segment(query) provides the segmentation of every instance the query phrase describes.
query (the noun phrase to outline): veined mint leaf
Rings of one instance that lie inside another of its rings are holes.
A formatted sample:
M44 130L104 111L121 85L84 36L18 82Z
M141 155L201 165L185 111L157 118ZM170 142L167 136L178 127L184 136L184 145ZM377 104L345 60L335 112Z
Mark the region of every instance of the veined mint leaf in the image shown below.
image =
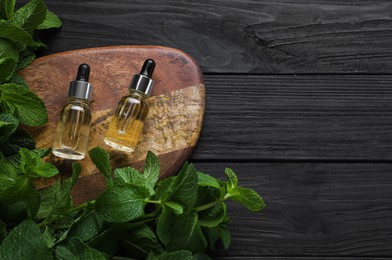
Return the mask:
M38 126L42 125L46 123L48 119L48 115L43 101L32 92L24 87L13 83L0 85L0 102L2 103L3 111L15 115L19 119L21 123L32 126Z
M165 202L164 201L164 205L171 209L175 214L182 214L183 212L183 206L182 208L181 204L175 202L169 201Z
M54 237L51 229L47 226L45 226L45 230L43 234L43 237L48 247L51 248L54 246L55 242L55 237Z
M154 188L157 182L160 175L160 165L158 157L153 153L150 151L148 151L146 158L146 160L143 174L145 178L151 187Z
M19 121L13 116L9 114L0 114L0 144L4 143L5 141L9 139L9 138L16 130L19 124Z
M213 207L203 211L199 212L199 223L201 226L210 227L215 227L219 225L225 218L227 214L227 207L225 203L219 203Z
M45 20L46 16L47 8L45 4L42 0L32 0L21 8L16 11L12 17L10 21L17 26L22 28L32 35L35 29Z
M0 195L1 193L1 192L11 187L15 184L15 180L18 176L17 170L16 169L12 164L7 161L3 159L1 160L0 161Z
M226 174L228 179L228 190L232 189L238 186L238 178L232 169L228 168L226 168L225 171Z
M130 231L126 237L121 240L121 243L129 253L129 257L140 259L146 259L146 258L150 252L154 253L159 254L163 253L164 251L154 232L153 232L149 226L143 224L138 228Z
M16 67L16 63L14 59L9 57L4 57L6 58L0 58L0 82L4 82L8 80L12 75L14 72Z
M17 62L19 57L19 51L15 45L10 41L6 39L0 37L0 57L4 58L8 57L14 59L16 63Z
M7 237L4 240L0 247L0 258L5 260L10 259L18 259L22 260L24 259L28 260L32 258L32 256L37 259L52 259L51 253L45 241L42 236L39 228L33 221L29 220L25 220L11 231Z
M173 184L171 183L175 181L176 176L171 176L169 177L168 177L159 181L156 186L156 197L159 199L166 200L170 195L173 189Z
M62 24L61 21L57 15L47 10L45 19L37 28L38 30L54 28L58 28L61 27Z
M29 49L27 49L22 52L21 52L19 56L19 60L16 67L16 71L22 70L23 69L32 63L32 62L36 57L35 53L31 50Z
M120 186L114 186L109 188L100 195L97 199L95 204L97 213L101 216L103 220L110 222L125 222L130 221L144 214L145 198L141 192L133 185L128 184Z
M139 191L146 197L148 197L156 192L154 190L147 182L147 181L143 175L137 170L133 168L129 167L124 167L126 168L119 168L114 171L115 178L115 182L119 185L126 184L131 184L137 187L138 187Z
M183 205L185 210L190 211L193 207L197 199L197 195L198 179L197 175L196 170L192 165L186 163L181 170L172 183L172 192L167 200L177 202Z
M25 148L19 149L19 153L21 157L21 163L20 167L22 172L27 176L31 178L41 178L39 177L49 178L54 176L59 173L58 172L57 168L53 165L49 163L43 162L42 161L38 154L29 150Z
M231 243L231 236L226 224L220 224L219 226L211 228L203 227L202 229L204 234L207 239L208 243L210 249L213 250L215 249L215 243L220 239L222 242L225 249L228 249Z
M260 195L255 191L251 189L247 188L240 187L236 187L229 192L229 199L239 202L245 206L247 208L252 211L258 211L262 210L265 206L264 202Z
M28 85L26 81L18 75L19 74L14 73L11 78L6 82L9 83L14 83L20 86L22 86L28 88ZM1 41L0 44L1 46Z
M213 177L207 174L205 174L201 172L197 172L198 180L198 185L201 186L209 186L220 189L220 185L218 181Z
M17 129L11 136L7 141L0 146L0 151L7 157L17 154L20 149L23 148L31 149L35 149L35 142L34 140L25 130L21 129Z
M183 215L178 218L177 219L176 223L170 232L170 238L169 242L166 247L166 250L171 251L184 250L188 250L194 253L198 252L202 252L206 249L207 245L207 241L206 241L199 224L197 214L192 214L188 215Z
M106 178L110 178L110 175L112 171L112 169L110 165L110 160L109 155L103 148L99 147L95 147L89 151L89 155L92 161L98 169Z
M84 243L78 238L74 237L73 237L69 239L68 239L66 243L61 245L57 246L55 254L56 254L56 259L63 260L67 260L71 259L76 260L84 260L88 259L93 260L104 260L108 259L107 255L95 249L90 247Z
M98 235L103 226L103 222L102 220L96 212L97 211L92 211L73 224L68 233L68 237L77 237L82 241L87 241L93 238L97 235Z
M159 239L164 245L168 244L170 240L170 232L174 226L176 222L177 216L173 213L164 205L163 206L162 211L158 218L156 232Z
M11 18L14 12L15 0L2 0L0 3L0 14L3 18L7 20Z
M14 24L8 21L2 20L0 20L0 38L4 38L15 42L24 43L30 45L34 45L34 41L32 37L28 32Z

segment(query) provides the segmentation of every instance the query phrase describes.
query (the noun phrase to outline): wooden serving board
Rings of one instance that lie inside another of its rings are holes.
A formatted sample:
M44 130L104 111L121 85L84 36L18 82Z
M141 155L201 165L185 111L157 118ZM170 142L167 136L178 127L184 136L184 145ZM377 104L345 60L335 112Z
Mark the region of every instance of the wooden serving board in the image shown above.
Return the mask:
M201 130L205 104L205 91L201 72L199 67L193 59L185 53L176 49L157 46L114 46L108 47L77 50L47 56L37 59L29 66L19 73L26 80L32 90L44 101L49 113L49 121L45 126L28 129L36 141L37 148L45 148L52 147L55 129L60 111L67 99L67 91L70 81L75 79L78 66L82 63L87 63L91 66L90 82L93 86L92 118L88 149L98 146L103 147L110 152L112 168L130 166L141 169L144 165L144 159L149 149L159 157L161 164L161 178L175 174L190 155L197 142ZM104 144L103 139L119 99L128 93L128 87L134 74L139 73L145 59L150 58L156 60L156 67L152 77L155 82L151 98L149 98L150 110L143 132L136 151L132 153L127 153L115 150ZM105 188L105 180L92 163L88 155L80 161L83 171L73 191L74 201L80 203L96 197ZM64 176L70 173L71 161L57 158L51 154L48 160L56 165ZM35 184L41 188L50 185L55 180L40 180Z

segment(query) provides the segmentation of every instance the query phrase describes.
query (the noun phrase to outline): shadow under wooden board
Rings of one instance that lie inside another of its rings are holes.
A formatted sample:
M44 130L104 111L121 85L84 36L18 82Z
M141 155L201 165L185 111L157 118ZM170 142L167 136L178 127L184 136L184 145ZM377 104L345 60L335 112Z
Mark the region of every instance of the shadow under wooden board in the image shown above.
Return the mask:
M87 63L91 66L90 82L93 86L93 97L91 105L92 117L88 149L98 146L103 147L110 152L112 168L131 166L139 169L143 169L145 156L149 150L157 154L161 164L161 177L165 177L176 173L190 155L198 139L202 125L205 103L205 94L204 85L200 68L190 56L176 49L158 46L115 46L111 47L84 49L60 53L43 57L35 60L32 64L19 73L26 80L32 90L45 102L49 115L49 120L45 126L28 129L29 133L35 138L37 148L45 148L52 147L55 129L60 111L67 100L67 91L70 81L75 79L78 66L82 63ZM149 99L150 109L143 133L135 152L128 153L115 150L104 144L103 139L119 99L128 93L128 87L134 74L139 73L145 59L150 58L156 60L156 67L153 75L154 85L152 95ZM72 192L75 203L80 203L96 197L105 188L105 180L92 163L88 155L81 161L82 173ZM58 158L50 154L48 160L56 165L64 176L70 173L71 161ZM41 180L37 181L36 185L40 188L50 185L54 180Z

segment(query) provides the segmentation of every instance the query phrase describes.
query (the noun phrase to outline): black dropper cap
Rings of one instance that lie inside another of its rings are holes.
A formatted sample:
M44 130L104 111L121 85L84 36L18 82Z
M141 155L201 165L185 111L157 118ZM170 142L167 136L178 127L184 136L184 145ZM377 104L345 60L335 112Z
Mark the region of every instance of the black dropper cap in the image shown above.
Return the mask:
M84 63L79 65L77 74L76 79L75 81L71 81L68 91L68 96L70 97L74 97L84 99L91 100L93 88L91 84L88 82L89 78L90 70L90 66Z
M87 64L84 63L79 65L76 79L77 81L81 81L88 82L89 80L90 68L91 67Z
M152 91L153 85L153 81L151 78L152 75L155 67L155 61L151 59L147 59L144 63L142 68L139 74L135 74L129 88L132 89L136 90L143 93L148 96L150 96Z

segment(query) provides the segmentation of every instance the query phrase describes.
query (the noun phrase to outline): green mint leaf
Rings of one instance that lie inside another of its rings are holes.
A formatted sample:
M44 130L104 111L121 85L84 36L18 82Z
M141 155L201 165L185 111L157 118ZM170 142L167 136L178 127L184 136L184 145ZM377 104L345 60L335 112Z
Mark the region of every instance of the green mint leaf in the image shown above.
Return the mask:
M28 32L14 24L8 21L2 20L0 20L0 38L8 39L9 40L30 45L34 45L34 41L32 37Z
M144 214L145 198L138 188L133 185L128 184L120 186L114 186L109 188L100 195L97 199L95 204L97 213L101 216L103 220L110 222L125 222L130 221Z
M226 168L225 171L225 173L228 179L228 190L232 189L238 186L238 178L232 169L228 168Z
M226 225L220 225L217 230L224 247L227 250L229 247L231 243L231 236L229 231Z
M0 85L0 102L2 103L3 109L7 113L13 114L15 116L19 119L21 123L31 126L38 126L42 125L46 123L48 119L48 115L43 101L32 92L24 87L13 83Z
M164 251L154 232L152 231L150 227L144 224L138 228L130 231L126 237L121 240L121 243L126 250L127 250L129 254L128 256L133 258L142 259L146 259L150 252L157 254L163 253Z
M29 88L27 83L23 78L18 75L19 74L14 73L11 78L6 82L9 83L14 83L20 86L22 86L26 88Z
M0 151L7 157L17 154L20 149L23 148L31 149L35 149L35 142L33 138L26 131L22 129L17 129L11 136L7 141L0 146Z
M12 17L10 21L17 26L24 29L32 35L35 29L45 20L46 16L47 8L45 4L42 0L32 0L21 8L16 11Z
M6 39L0 37L0 57L4 58L8 57L14 59L16 63L17 62L19 58L19 51L17 47L10 41Z
M220 199L221 199L221 194L220 189L217 189L210 186L199 186L198 191L198 195L197 200L195 204L195 206L199 207L208 204L213 203Z
M220 225L216 227L210 228L203 227L202 229L208 242L208 243L210 250L215 250L215 243L219 240L221 240L223 245L225 249L228 249L231 243L231 236L226 224L220 224Z
M9 20L12 16L14 12L15 0L2 0L0 3L0 14L4 19Z
M45 230L43 234L43 237L48 247L51 248L54 246L56 238L55 240L55 238L51 229L47 226L45 226Z
M9 234L4 240L0 247L0 259L19 259L21 260L26 259L26 260L34 258L37 259L52 259L51 253L44 239L41 234L39 227L31 220L25 220L12 230Z
M153 153L150 151L148 151L146 158L146 160L143 174L145 178L151 187L154 188L157 182L160 175L160 165L158 157Z
M49 163L43 162L42 161L38 154L25 148L19 149L19 153L21 157L21 163L20 167L22 172L27 176L31 178L49 178L54 176L59 173L58 172L57 168L53 165Z
M84 216L74 224L73 224L68 233L68 237L77 237L82 241L84 242L89 240L93 238L97 235L98 235L103 226L103 221L95 211L93 211Z
M4 57L6 58L0 58L0 82L4 82L10 79L14 72L16 67L16 63L14 59L9 57Z
M170 252L162 254L157 256L152 253L151 253L147 259L148 260L180 260L178 259L185 260L193 260L192 252L185 250L179 250L181 251Z
M24 51L20 53L19 61L18 62L16 67L16 71L17 71L21 70L25 68L32 63L32 62L36 57L35 53L31 50L24 50Z
M205 254L200 252L193 255L193 260L211 260L211 258Z
M133 184L133 185L138 187L139 191L146 197L148 197L156 192L154 190L147 182L147 181L143 175L137 170L133 168L129 167L124 167L126 168L119 168L114 171L115 181L115 183L119 185L126 184Z
M67 260L71 259L76 260L104 260L108 259L107 255L95 249L90 247L81 241L79 238L74 237L69 239L68 240L65 244L64 244L57 246L55 253L56 257L56 259L63 260L61 259Z
M16 130L19 124L19 122L14 116L7 114L0 114L0 144L4 143L5 141L9 139L9 138Z
M220 184L219 184L218 180L211 176L207 174L205 174L201 172L197 172L198 180L198 185L201 186L210 186L216 188L220 188Z
M182 214L184 210L182 206L181 205L181 204L175 202L169 201L165 202L164 201L164 205L171 209L175 214Z
M103 148L99 147L95 147L89 151L89 155L91 159L94 164L98 169L106 178L110 178L111 173L112 169L110 165L110 159L109 155Z
M38 30L54 28L58 28L61 27L62 24L61 21L57 15L47 10L45 19L37 28Z
M170 232L170 238L169 242L166 247L166 250L171 251L184 250L188 250L194 253L202 252L206 249L207 245L207 241L206 241L199 224L197 214L192 214L188 215L183 215L177 218L176 223Z
M203 211L199 212L199 224L204 227L215 227L219 225L225 218L227 214L227 207L225 203L219 203L213 207Z
M130 228L131 224L125 223L121 223L119 224L114 224L110 225L107 229L103 231L98 235L94 238L88 242L88 245L96 249L109 255L109 256L113 256L116 253L117 247L119 240L123 238L126 234Z
M0 161L0 193L9 188L13 186L15 182L15 180L18 176L17 170L16 169L12 164L7 161L3 159L1 160Z
M198 179L197 175L196 170L192 165L186 163L181 170L172 183L172 192L167 200L177 202L183 205L186 211L190 211L194 206L197 199L197 195Z
M161 213L158 218L156 232L159 239L164 245L168 244L170 240L170 233L171 229L175 226L177 216L163 204L162 212Z
M229 192L229 199L239 202L242 204L251 211L258 211L262 210L265 206L265 204L263 200L259 194L255 191L251 189L247 188L240 187L236 187Z
M171 192L172 194L173 186L172 182L173 183L176 177L177 176L170 176L158 182L155 188L156 192L156 195L157 199L167 200L168 197L169 199Z
M6 237L7 233L7 227L5 223L0 219L0 246L2 242L5 237Z

